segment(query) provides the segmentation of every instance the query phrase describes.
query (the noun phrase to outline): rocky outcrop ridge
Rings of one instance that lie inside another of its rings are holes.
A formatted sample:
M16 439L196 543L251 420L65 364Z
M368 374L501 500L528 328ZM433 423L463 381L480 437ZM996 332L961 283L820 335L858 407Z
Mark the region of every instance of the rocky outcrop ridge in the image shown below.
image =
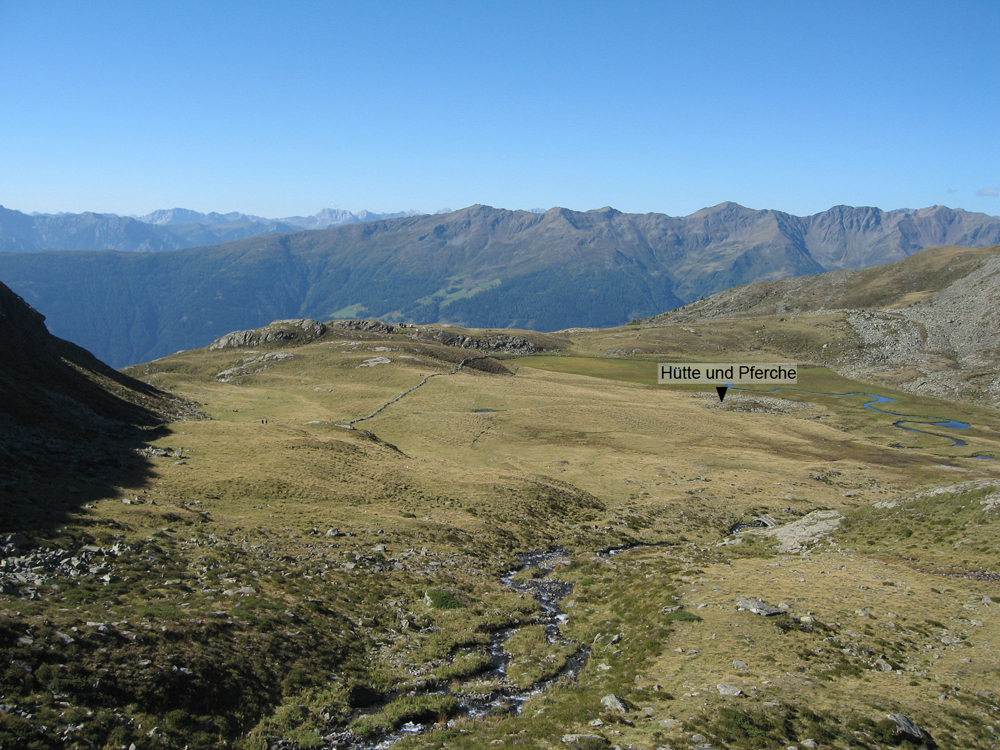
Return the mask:
M324 323L311 319L277 320L262 328L232 332L214 341L208 348L212 350L252 347L278 343L306 344L333 330L339 330L380 335L406 334L412 340L424 343L435 343L450 347L476 351L486 354L502 353L509 354L533 354L556 348L557 344L539 344L524 336L509 333L493 332L474 334L434 326L420 327L410 324L393 324L375 320L335 320ZM273 359L275 355L265 355L249 362L262 361L268 357ZM234 374L228 371L218 376ZM248 374L242 371L236 374Z
M436 330L430 334L430 338L444 345L495 353L520 354L532 354L545 350L525 337L509 334L485 334L481 336L475 336L443 330Z
M352 319L350 320L337 320L331 321L326 325L331 328L383 334L391 334L399 332L401 328L408 328L413 327L407 324L395 325L376 320L366 320Z
M1000 291L1000 254L991 257L969 275L956 281L922 304L886 310L854 311L848 314L848 322L864 345L864 352L841 370L850 377L869 378L889 369L896 370L911 366L919 371L919 377L904 385L912 392L951 399L967 397L995 406L1000 403L1000 375L998 369L997 345L1000 341L1000 311L995 304ZM970 390L970 383L976 383L976 391Z
M326 332L328 326L313 319L292 319L275 321L262 328L232 332L214 341L208 348L214 350L254 346L277 342L295 342L301 344L307 343L317 338Z

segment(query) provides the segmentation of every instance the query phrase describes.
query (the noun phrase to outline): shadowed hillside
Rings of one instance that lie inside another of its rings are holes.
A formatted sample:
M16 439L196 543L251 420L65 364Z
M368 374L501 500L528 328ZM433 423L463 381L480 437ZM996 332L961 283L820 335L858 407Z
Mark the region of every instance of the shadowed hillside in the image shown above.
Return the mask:
M43 316L0 283L0 335L5 349L0 364L0 464L5 501L0 508L0 528L43 531L65 520L66 514L109 491L109 485L125 480L140 481L148 469L147 461L135 452L147 440L166 434L158 425L191 408L188 403L112 369L80 347L52 336L46 329Z

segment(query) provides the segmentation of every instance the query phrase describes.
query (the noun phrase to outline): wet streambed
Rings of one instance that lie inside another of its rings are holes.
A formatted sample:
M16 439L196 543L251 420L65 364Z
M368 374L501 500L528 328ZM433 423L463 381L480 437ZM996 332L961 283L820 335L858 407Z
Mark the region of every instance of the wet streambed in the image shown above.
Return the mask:
M503 645L524 626L506 628L493 633L488 648L492 664L489 670L477 676L477 680L492 682L498 686L483 694L452 691L449 685L437 685L424 690L422 694L452 695L458 703L457 717L472 717L495 713L519 713L529 698L542 692L557 680L568 679L575 680L589 657L589 647L573 643L564 636L560 626L569 618L558 605L573 591L573 584L551 576L558 565L570 561L571 553L564 549L557 548L549 551L535 551L517 555L519 565L501 576L500 580L508 589L533 595L542 609L527 625L543 625L549 643L577 646L557 674L523 689L510 685L506 678L507 667L512 658ZM435 726L434 720L426 723L408 722L393 733L370 739L360 738L347 731L337 732L327 737L325 747L341 750L385 750L407 735L424 732ZM522 577L517 575L529 567L538 570L537 577Z

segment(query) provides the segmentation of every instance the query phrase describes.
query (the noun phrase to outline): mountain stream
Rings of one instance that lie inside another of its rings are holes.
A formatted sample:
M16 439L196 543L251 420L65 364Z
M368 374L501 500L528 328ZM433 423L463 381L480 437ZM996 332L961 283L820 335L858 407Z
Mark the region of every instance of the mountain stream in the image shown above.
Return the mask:
M542 610L528 624L544 626L549 642L555 644L574 643L577 647L557 674L542 680L523 690L506 683L506 670L511 657L503 645L518 631L521 626L502 629L493 633L488 649L492 662L490 669L478 676L486 681L493 679L502 685L485 694L453 693L449 684L438 684L423 690L424 694L454 695L460 705L456 716L473 717L496 713L519 713L529 698L542 692L556 681L566 679L575 680L589 658L590 650L588 646L572 642L562 634L560 627L568 618L558 604L573 591L573 584L553 578L552 574L560 563L569 561L572 553L559 547L548 551L535 551L517 555L518 565L499 578L508 589L534 595ZM407 735L428 731L435 723L408 722L392 733L372 739L363 739L347 731L340 731L326 738L328 747L340 750L386 750ZM535 578L515 578L525 568L536 568L540 573ZM272 749L295 746L277 744ZM613 554L621 550L611 550L601 554Z
M953 447L967 447L967 442L959 438L906 426L910 424L917 424L956 430L970 429L970 424L954 420L931 417L919 417L894 413L875 407L876 404L898 403L898 399L865 392L833 393L817 392L791 388L781 388L768 391L762 391L730 388L734 391L749 394L775 394L785 392L794 392L835 397L866 396L871 400L864 402L864 408L888 416L901 418L892 424L896 427L906 431L924 434L952 441ZM975 456L979 458L989 458L985 456Z

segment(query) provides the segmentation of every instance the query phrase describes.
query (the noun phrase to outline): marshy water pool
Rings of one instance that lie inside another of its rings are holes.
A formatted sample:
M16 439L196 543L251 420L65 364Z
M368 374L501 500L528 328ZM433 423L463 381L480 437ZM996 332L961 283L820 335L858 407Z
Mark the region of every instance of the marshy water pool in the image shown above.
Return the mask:
M749 390L730 387L731 390L743 393L774 394L785 392L794 392L833 397L841 397L864 396L870 399L863 404L864 408L884 415L901 418L892 424L897 428L911 432L924 434L948 440L952 442L953 447L965 447L969 444L960 438L907 426L907 424L917 424L956 430L965 430L970 428L971 424L955 420L941 418L899 414L881 409L875 405L898 403L898 399L866 392L829 393L790 388L780 388L768 391ZM991 458L987 456L974 456L978 458Z

